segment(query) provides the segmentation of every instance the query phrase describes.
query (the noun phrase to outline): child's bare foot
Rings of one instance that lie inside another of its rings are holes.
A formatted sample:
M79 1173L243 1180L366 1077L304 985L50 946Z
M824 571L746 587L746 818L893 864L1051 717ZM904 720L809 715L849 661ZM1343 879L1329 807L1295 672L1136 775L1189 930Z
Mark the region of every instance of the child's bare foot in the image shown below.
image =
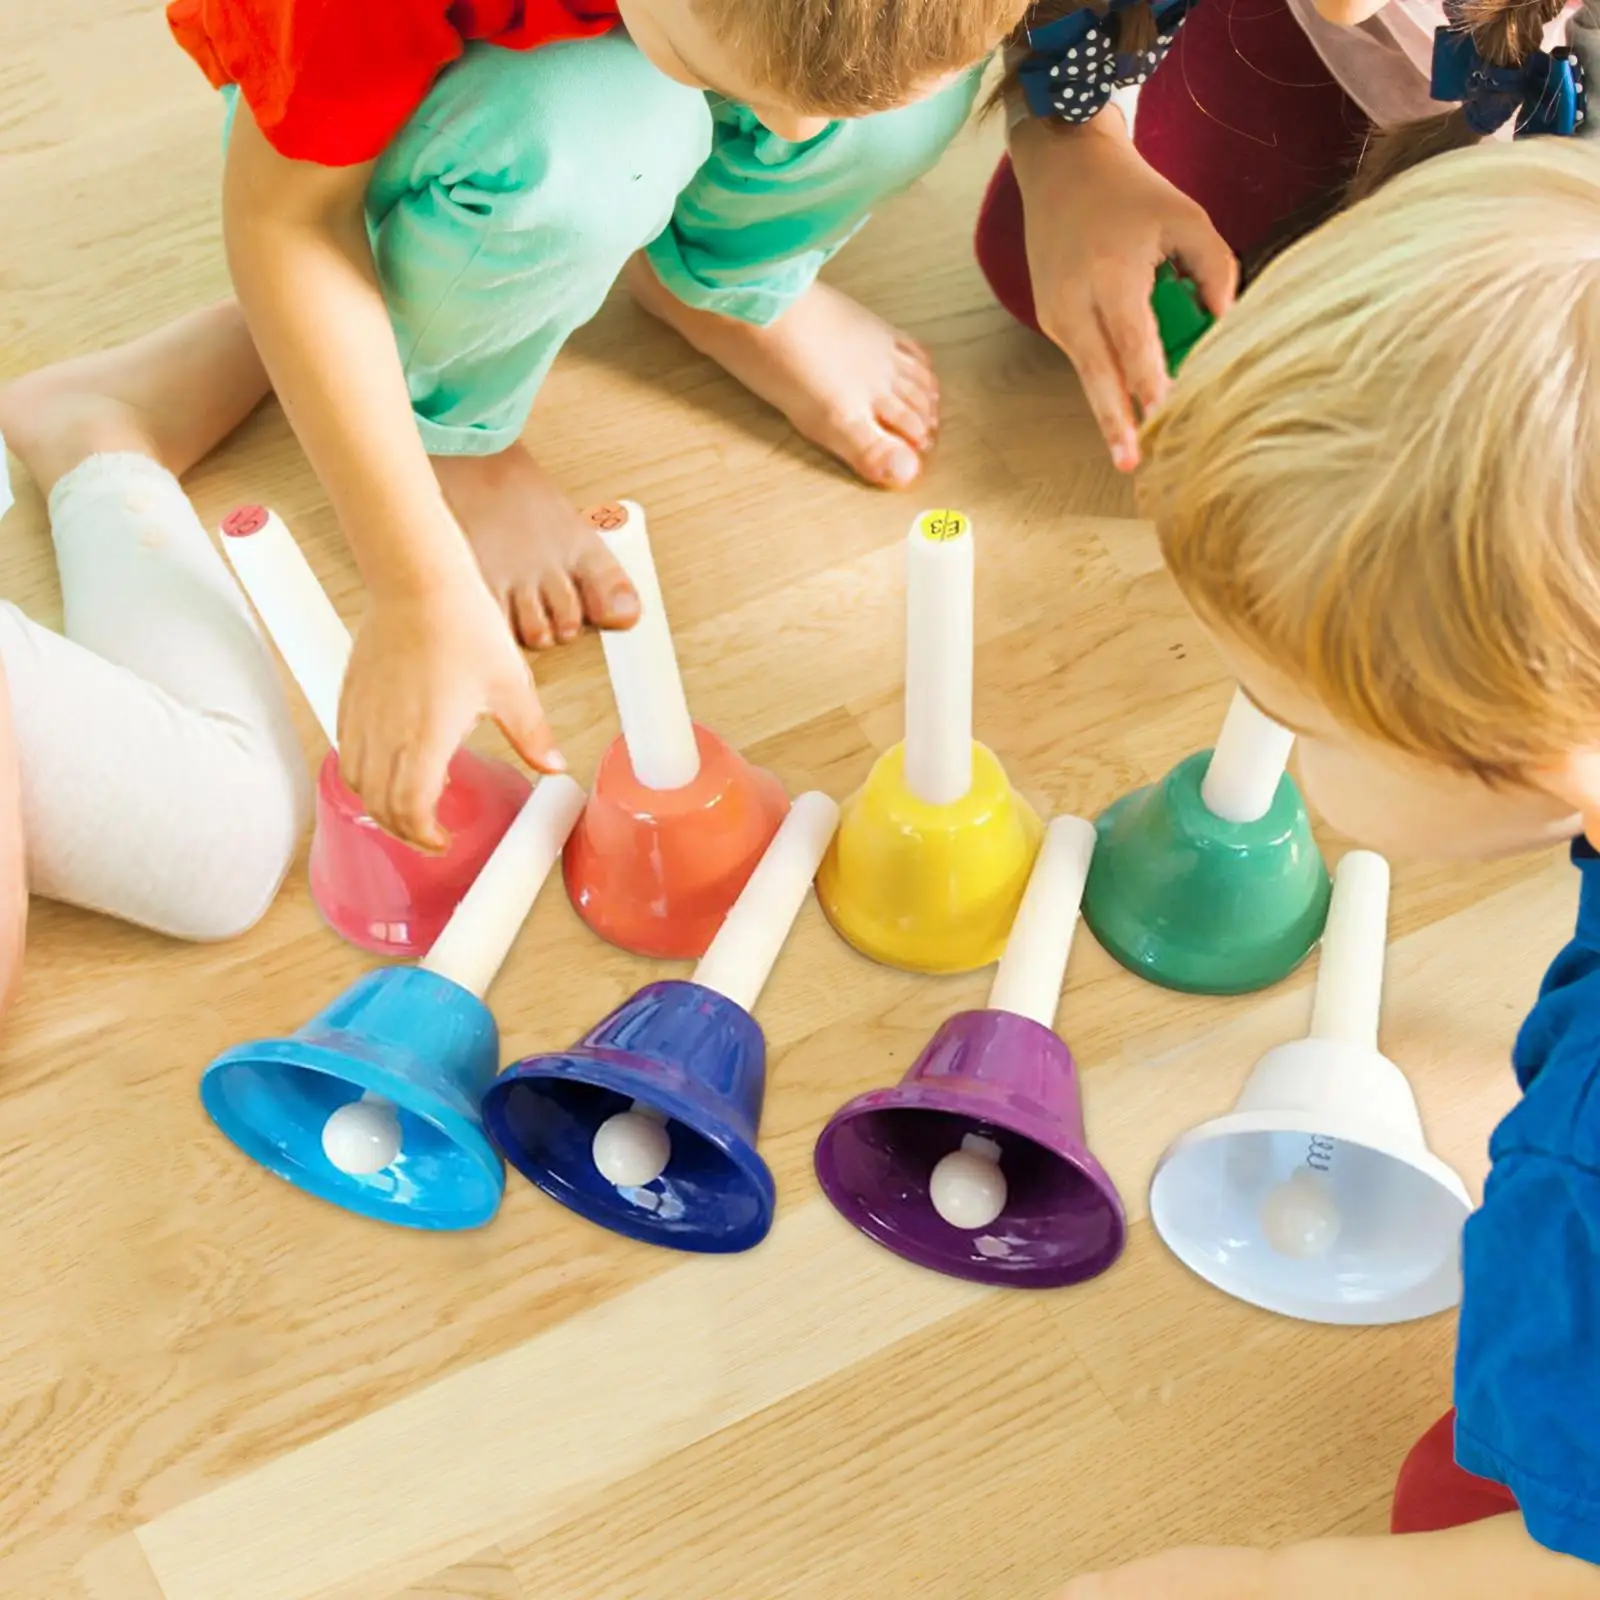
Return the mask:
M38 370L0 389L0 433L44 492L92 454L128 451L148 455L181 476L233 430L268 393L268 381L236 304L230 301L188 314L165 327L121 346Z
M525 648L539 649L576 638L586 620L599 627L627 628L638 619L639 602L632 585L602 539L552 483L520 443L491 457L434 456L435 473L451 509L473 548L479 567Z
M626 282L635 299L784 415L802 435L841 458L869 483L892 488L907 487L917 476L938 428L939 390L930 357L922 347L837 290L818 282L770 326L759 327L685 305L663 287L644 258L636 255L626 270Z

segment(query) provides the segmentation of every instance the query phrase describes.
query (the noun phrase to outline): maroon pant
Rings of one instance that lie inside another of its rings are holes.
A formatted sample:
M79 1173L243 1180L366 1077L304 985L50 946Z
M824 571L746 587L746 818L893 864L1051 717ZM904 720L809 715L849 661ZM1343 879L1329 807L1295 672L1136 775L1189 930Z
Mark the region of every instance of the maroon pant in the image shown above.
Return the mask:
M1328 72L1283 0L1199 0L1171 49L1141 92L1134 143L1149 164L1204 207L1220 234L1240 257L1262 244L1288 219L1346 181L1359 153L1368 122ZM997 169L980 211L976 239L978 261L998 299L1020 322L1037 327L1023 240L1023 204L1008 158Z

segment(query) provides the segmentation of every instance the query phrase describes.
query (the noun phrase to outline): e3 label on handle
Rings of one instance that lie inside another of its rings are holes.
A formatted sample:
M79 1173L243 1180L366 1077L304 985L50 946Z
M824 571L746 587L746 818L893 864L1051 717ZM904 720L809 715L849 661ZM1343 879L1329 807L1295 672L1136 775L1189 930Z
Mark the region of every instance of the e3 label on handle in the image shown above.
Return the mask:
M931 542L942 543L958 539L970 533L971 524L965 514L957 510L945 508L926 511L919 516L917 527L923 538Z

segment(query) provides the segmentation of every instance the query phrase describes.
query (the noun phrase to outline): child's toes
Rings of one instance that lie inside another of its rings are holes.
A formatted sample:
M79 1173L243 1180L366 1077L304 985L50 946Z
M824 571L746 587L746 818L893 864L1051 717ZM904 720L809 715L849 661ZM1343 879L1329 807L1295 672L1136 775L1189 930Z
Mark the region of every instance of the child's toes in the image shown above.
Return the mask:
M925 370L931 374L934 366L933 358L928 350L919 342L902 332L896 331L895 338L895 350L897 355Z
M876 408L877 419L885 428L906 440L920 452L928 450L933 442L933 427L924 411L916 404L892 393L881 398Z
M556 640L540 590L529 583L523 583L513 590L511 597L511 609L515 632L519 642L525 649L538 650L549 648Z
M940 417L940 393L938 385L930 372L922 378L900 374L896 375L893 386L895 395L904 403L917 411L924 420L930 434L937 434Z
M540 588L545 610L557 642L566 643L578 637L583 628L584 608L578 590L569 574L561 566L553 566L541 577Z
M898 353L893 363L892 386L896 394L925 413L936 425L939 410L940 392L937 376L931 367L910 360Z
M598 536L591 535L586 540L571 568L570 576L581 602L582 614L593 626L603 628L627 628L638 620L640 608L637 594L627 576L606 545Z
M904 488L914 481L920 470L920 458L916 449L897 433L887 430L874 416L863 417L838 422L836 440L824 441L868 482L887 488Z

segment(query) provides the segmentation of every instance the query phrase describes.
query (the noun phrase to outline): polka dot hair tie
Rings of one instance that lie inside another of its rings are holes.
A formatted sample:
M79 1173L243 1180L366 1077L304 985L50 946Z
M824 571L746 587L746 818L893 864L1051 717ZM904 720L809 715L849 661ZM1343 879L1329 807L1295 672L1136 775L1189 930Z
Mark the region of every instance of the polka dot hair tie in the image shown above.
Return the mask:
M1173 43L1184 17L1197 0L1170 0L1151 6L1158 33L1153 47L1139 51L1117 51L1115 16L1140 0L1112 0L1106 17L1086 8L1027 32L1030 53L1020 68L1019 82L1029 109L1039 117L1084 124L1102 111L1115 89L1144 83Z

